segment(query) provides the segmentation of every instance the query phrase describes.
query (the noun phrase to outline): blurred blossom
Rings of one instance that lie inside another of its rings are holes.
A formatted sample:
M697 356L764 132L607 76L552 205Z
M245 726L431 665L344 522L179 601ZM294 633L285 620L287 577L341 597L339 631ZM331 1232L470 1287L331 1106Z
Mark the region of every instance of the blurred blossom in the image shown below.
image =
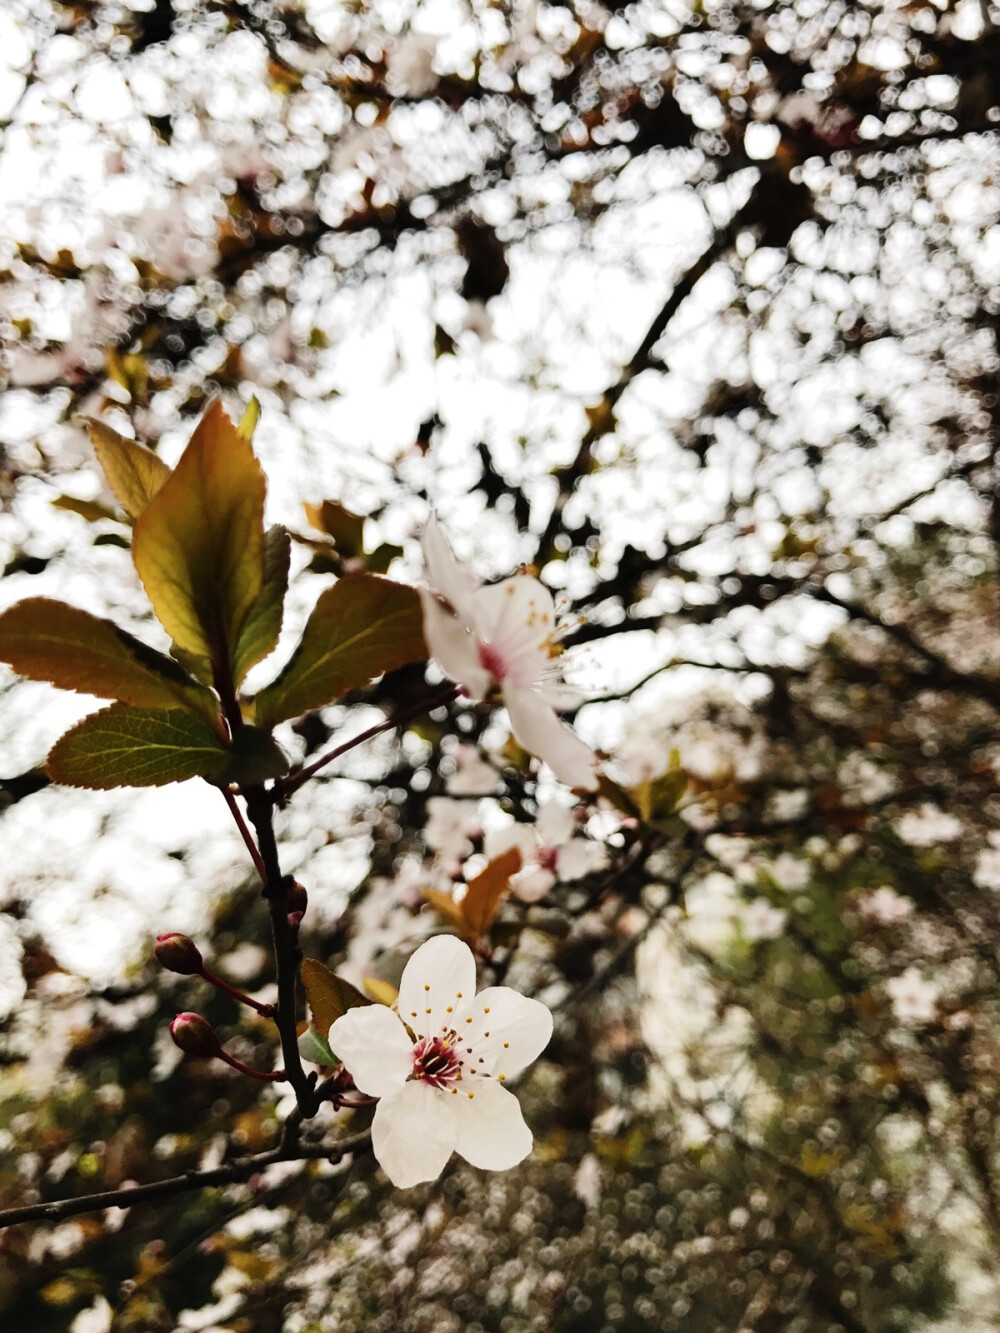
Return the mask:
M494 791L498 785L499 777L497 770L483 759L478 748L473 745L463 743L458 745L452 753L455 771L446 777L445 788L450 795L464 796L487 795Z
M748 940L761 941L775 938L782 933L788 916L787 911L775 907L764 898L757 898L747 906L742 915L743 933Z
M901 839L913 846L924 847L957 839L962 834L962 822L956 817L946 813L933 804L925 803L916 811L909 811L902 815L896 824L897 831Z
M973 881L978 887L991 890L1000 890L1000 832L990 832L986 837L991 846L979 852L973 875Z
M438 1178L454 1150L474 1166L489 1170L507 1170L531 1152L532 1138L515 1097L501 1085L537 1058L552 1037L552 1015L545 1006L506 987L490 987L476 995L476 961L469 947L453 936L436 936L417 949L403 971L398 998L399 1016L380 1004L351 1009L332 1024L327 1039L364 1094L379 1098L372 1127L373 1152L392 1183L402 1188Z
M541 804L535 824L518 823L487 832L484 847L487 858L492 860L515 846L521 851L522 868L511 880L511 891L523 901L533 902L543 898L556 883L575 880L603 867L607 862L607 851L602 845L582 836L572 809L553 799Z
M801 888L809 883L812 872L808 861L789 853L782 853L775 860L768 869L772 877L783 889L791 890Z
M474 804L464 801L451 800L445 797L431 797L427 803L427 818L423 831L424 841L428 848L437 853L446 861L463 859L471 850L471 840L481 835L482 829Z
M863 915L883 925L890 925L898 923L912 914L914 906L911 899L896 892L891 886L883 885L878 888L863 895L858 901L858 908Z
M887 981L885 987L891 1001L894 1016L902 1023L915 1026L934 1021L938 1014L937 1005L939 994L938 987L923 976L916 967L911 966L898 976Z

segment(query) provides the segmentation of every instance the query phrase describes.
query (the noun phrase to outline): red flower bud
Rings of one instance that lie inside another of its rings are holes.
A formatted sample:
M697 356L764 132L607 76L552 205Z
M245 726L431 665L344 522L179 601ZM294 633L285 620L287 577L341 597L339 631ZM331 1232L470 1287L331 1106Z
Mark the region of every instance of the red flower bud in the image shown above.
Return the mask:
M302 884L295 880L291 880L286 889L286 909L289 915L298 914L300 920L305 913L308 902L307 892Z
M191 1012L182 1012L175 1016L170 1025L170 1033L176 1045L186 1053L204 1058L224 1057L221 1045L211 1025L199 1014Z
M157 935L154 952L157 959L163 967L170 971L183 975L200 975L203 970L203 961L200 952L190 938L180 933L173 932Z

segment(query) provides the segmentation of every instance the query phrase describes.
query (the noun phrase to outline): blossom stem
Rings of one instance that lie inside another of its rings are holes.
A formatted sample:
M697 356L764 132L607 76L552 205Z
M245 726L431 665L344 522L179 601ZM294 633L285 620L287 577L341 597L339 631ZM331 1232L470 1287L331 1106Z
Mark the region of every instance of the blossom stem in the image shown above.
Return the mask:
M226 994L238 1002L251 1008L264 1017L273 1018L277 1008L272 1004L259 1002L226 982L208 969L203 967L199 975L206 981L217 989Z
M216 1056L232 1068L245 1075L259 1081L268 1082L287 1081L287 1076L284 1071L263 1071L252 1068L223 1050Z
M286 799L314 775L336 758L380 734L406 724L425 713L452 702L459 695L461 687L452 685L437 695L427 698L372 727L334 748L309 765L274 783L271 794L275 801Z
M221 791L229 809L263 883L267 883L267 871L259 850L240 810L234 794L223 786Z

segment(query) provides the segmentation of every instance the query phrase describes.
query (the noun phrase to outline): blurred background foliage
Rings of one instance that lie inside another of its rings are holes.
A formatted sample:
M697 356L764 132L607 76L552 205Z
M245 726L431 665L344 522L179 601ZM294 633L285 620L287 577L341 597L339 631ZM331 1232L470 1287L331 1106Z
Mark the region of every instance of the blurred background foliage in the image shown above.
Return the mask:
M412 536L434 503L463 555L488 577L531 562L574 620L565 641L586 696L575 725L608 755L609 784L577 817L588 855L558 881L539 902L505 901L490 934L487 973L541 996L558 1012L555 1040L520 1092L537 1140L533 1160L500 1177L452 1164L439 1184L395 1193L370 1162L285 1164L248 1184L1 1234L0 1310L10 1330L402 1331L788 1333L1000 1327L1000 833L997 628L1000 11L988 1L680 3L268 0L10 0L0 17L0 488L4 602L52 593L152 633L79 420L95 414L173 459L207 398L220 390L234 411L256 392L274 513L294 530L299 576L290 632L330 575L365 567L418 579ZM274 1143L281 1115L272 1091L174 1052L164 1027L177 1008L201 1009L245 1059L265 1065L275 1054L271 1029L202 985L155 972L148 943L155 930L190 930L217 971L267 997L266 916L224 813L195 788L85 795L50 788L40 768L47 747L83 705L7 675L3 682L0 1205L155 1179ZM297 795L282 819L284 865L308 886L305 951L349 975L390 979L437 919L421 893L449 887L500 824L531 821L551 795L498 723L468 705L353 753ZM282 741L300 759L413 699L423 672L409 669L287 729Z

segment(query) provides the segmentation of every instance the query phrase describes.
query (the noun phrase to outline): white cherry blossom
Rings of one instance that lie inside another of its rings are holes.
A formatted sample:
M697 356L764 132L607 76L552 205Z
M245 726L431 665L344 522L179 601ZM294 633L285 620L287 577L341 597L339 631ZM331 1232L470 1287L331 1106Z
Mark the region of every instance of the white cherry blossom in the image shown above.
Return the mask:
M512 892L524 902L539 901L556 883L575 880L603 867L607 859L606 850L600 844L579 836L579 827L570 808L554 800L541 804L535 824L517 823L486 832L483 852L490 861L516 846L522 856L522 868L510 881Z
M420 946L404 968L397 1003L398 1014L380 1004L351 1009L332 1024L327 1040L362 1092L379 1100L371 1128L374 1155L392 1183L404 1188L437 1178L454 1150L474 1166L490 1170L508 1170L529 1155L533 1141L516 1098L502 1084L534 1061L546 1046L552 1034L552 1015L544 1005L506 987L488 987L476 995L476 962L469 947L453 936L437 936Z
M495 687L501 691L515 739L526 749L547 763L561 783L585 790L596 790L596 756L578 736L558 719L556 709L576 700L575 695L559 679L553 661L555 610L551 593L536 579L523 573L486 587L460 564L435 518L430 519L422 543L431 591L421 591L428 648L448 676L461 684L472 699L481 700Z

